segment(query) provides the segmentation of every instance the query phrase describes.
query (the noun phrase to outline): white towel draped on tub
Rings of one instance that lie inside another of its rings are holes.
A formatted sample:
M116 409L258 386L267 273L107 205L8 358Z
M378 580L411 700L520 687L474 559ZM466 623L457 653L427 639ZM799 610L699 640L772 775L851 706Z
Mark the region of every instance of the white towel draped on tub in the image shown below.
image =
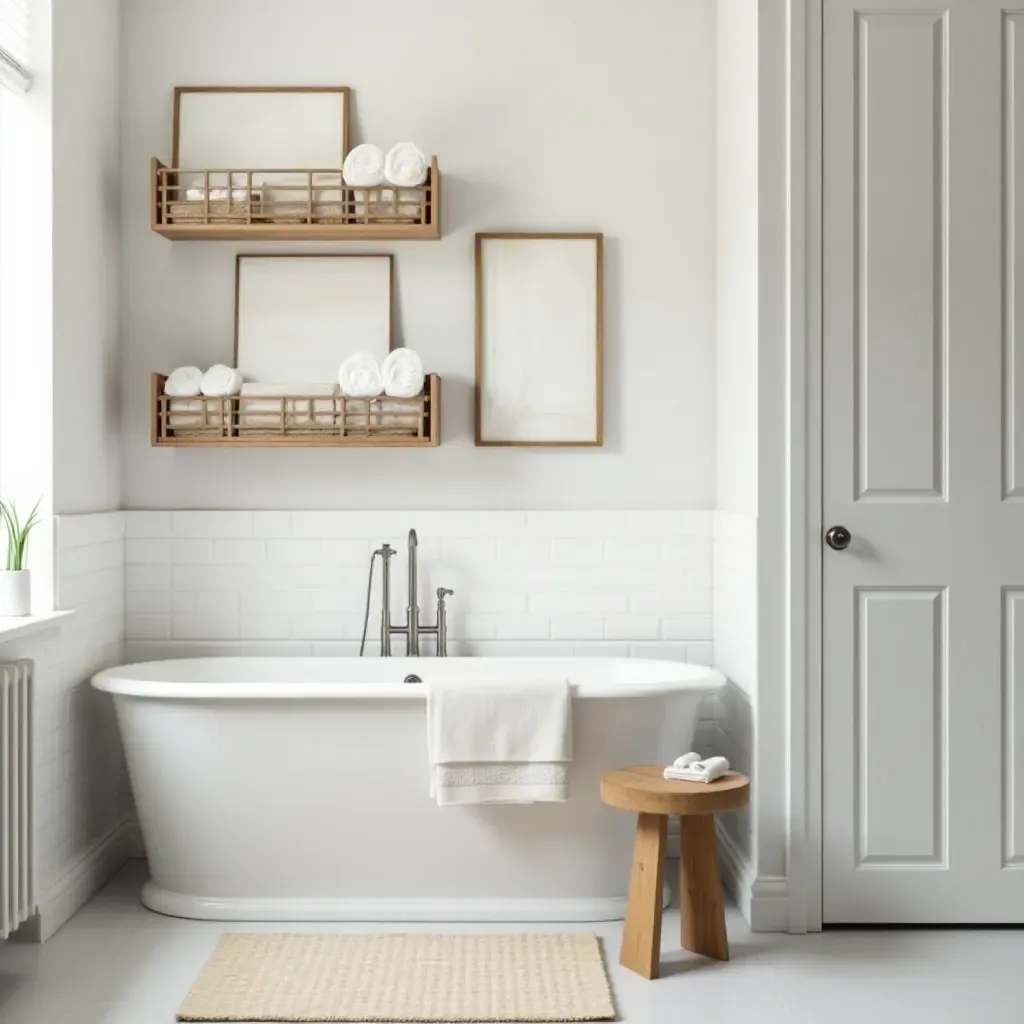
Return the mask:
M428 684L427 703L428 752L431 776L430 791L440 805L551 802L567 800L568 763L571 759L571 691L567 680L506 683L474 680L441 680Z

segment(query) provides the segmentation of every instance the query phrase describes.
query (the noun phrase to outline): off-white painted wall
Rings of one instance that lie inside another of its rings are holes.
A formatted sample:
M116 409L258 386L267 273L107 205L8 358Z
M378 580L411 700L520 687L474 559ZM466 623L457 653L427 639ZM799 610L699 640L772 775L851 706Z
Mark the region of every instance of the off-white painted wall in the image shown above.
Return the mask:
M717 747L738 770L753 774L757 735L755 725L758 673L757 594L759 259L759 221L758 0L718 0L716 31L716 503L713 563L713 646L716 666L729 678L729 688L719 696L716 709ZM757 811L728 816L722 823L726 880L736 902L751 922L761 927L764 917L754 896L757 865L753 829Z
M131 507L344 508L711 508L714 494L714 121L715 7L709 0L522 0L510 5L474 0L395 0L384 8L345 0L292 0L285 16L276 0L180 0L174 4L130 3L123 8L123 221L125 500ZM170 157L172 90L177 83L272 83L352 85L354 139L386 145L410 137L438 155L444 177L444 238L438 243L319 245L315 251L394 251L396 260L399 335L444 377L443 446L435 451L155 451L148 446L148 374L188 362L231 361L234 254L284 246L169 242L148 230L147 175L150 156ZM602 230L606 236L606 446L597 450L484 450L472 444L473 318L473 233L488 230Z
M758 0L717 0L716 73L716 259L717 335L716 358L716 505L719 510L753 516L757 514L758 307Z
M804 200L801 193L802 169L789 162L792 129L789 114L794 79L803 80L802 62L789 65L793 39L804 20L803 4L792 0L759 0L759 153L758 437L757 610L758 679L753 772L758 784L753 809L757 888L763 902L778 904L777 912L765 911L764 917L778 927L788 927L786 876L792 865L793 848L787 850L787 824L794 812L786 794L793 765L787 761L787 735L791 710L787 703L790 674L802 671L802 653L792 647L789 564L791 543L798 534L804 511L790 507L790 448L794 431L803 427L790 421L791 387L804 388L804 380L789 381L788 371L791 343L801 343L798 306L791 320L789 302L794 275L801 274L799 244L791 235L790 211ZM804 60L800 51L793 61Z
M89 512L121 507L120 406L120 91L120 0L76 0L56 4L53 22L53 284L54 512L61 513Z

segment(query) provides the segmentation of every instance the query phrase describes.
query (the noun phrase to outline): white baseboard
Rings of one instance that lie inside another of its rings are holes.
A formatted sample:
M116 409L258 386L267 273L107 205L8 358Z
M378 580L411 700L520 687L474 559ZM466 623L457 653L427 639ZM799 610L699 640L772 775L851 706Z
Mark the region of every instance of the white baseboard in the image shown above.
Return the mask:
M757 876L754 867L725 830L719 826L717 830L720 868L724 888L731 897L753 932L787 932L789 925L787 880L783 877Z
M55 934L120 868L127 860L136 855L132 850L142 845L137 824L133 821L122 821L79 860L39 897L34 927L27 936L30 941L45 942Z
M751 890L749 924L753 932L776 932L785 933L789 931L788 891L786 878L779 876L764 876L756 878Z

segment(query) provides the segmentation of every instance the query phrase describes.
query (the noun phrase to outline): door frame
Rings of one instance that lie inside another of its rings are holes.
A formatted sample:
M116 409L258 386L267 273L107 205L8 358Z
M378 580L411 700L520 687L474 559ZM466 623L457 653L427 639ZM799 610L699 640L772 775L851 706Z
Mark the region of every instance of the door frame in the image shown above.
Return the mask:
M762 506L759 528L759 570L769 576L759 593L761 674L769 693L775 684L786 705L779 717L758 708L759 765L786 750L785 855L787 917L789 932L817 931L822 928L822 780L823 776L822 513L822 306L823 0L761 0L761 68L773 30L764 20L775 21L775 40L781 29L785 42L783 82L761 71L761 144L770 148L770 131L783 132L782 154L762 151L761 163L784 160L785 238L775 240L775 253L784 252L785 289L780 351L771 352L772 324L765 324L764 304L778 300L769 294L762 298L761 359L769 364L760 381L761 410L759 432L784 429L783 466L759 438ZM772 366L780 361L787 389L781 400L771 398ZM772 716L784 727L784 735L771 735ZM769 555L773 546L782 545L783 557L776 563ZM780 471L781 489L769 482ZM783 89L781 104L769 93ZM782 599L773 611L770 603L780 595Z
M822 536L826 525L823 521L823 313L823 64L824 0L808 0L805 11L804 86L799 104L803 109L805 135L801 142L806 185L803 196L805 252L804 278L805 338L805 418L807 433L804 448L806 471L802 494L807 516L803 531L805 624L804 631L805 668L804 693L807 821L804 890L804 928L820 931L823 921L823 738L824 686L823 601L824 593Z

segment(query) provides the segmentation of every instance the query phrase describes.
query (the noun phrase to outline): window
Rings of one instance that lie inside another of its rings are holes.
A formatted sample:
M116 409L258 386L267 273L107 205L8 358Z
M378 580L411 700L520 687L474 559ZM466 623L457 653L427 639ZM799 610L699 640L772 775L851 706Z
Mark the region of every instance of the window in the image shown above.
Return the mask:
M0 495L28 509L42 495L44 515L49 516L53 489L53 167L51 71L50 0L0 0ZM42 580L41 588L34 587L33 604L37 611L52 608L52 551L45 541L34 547L30 559L36 581ZM53 532L41 531L37 541Z
M0 85L19 91L26 91L31 83L31 75L29 71L29 0L0 0Z

